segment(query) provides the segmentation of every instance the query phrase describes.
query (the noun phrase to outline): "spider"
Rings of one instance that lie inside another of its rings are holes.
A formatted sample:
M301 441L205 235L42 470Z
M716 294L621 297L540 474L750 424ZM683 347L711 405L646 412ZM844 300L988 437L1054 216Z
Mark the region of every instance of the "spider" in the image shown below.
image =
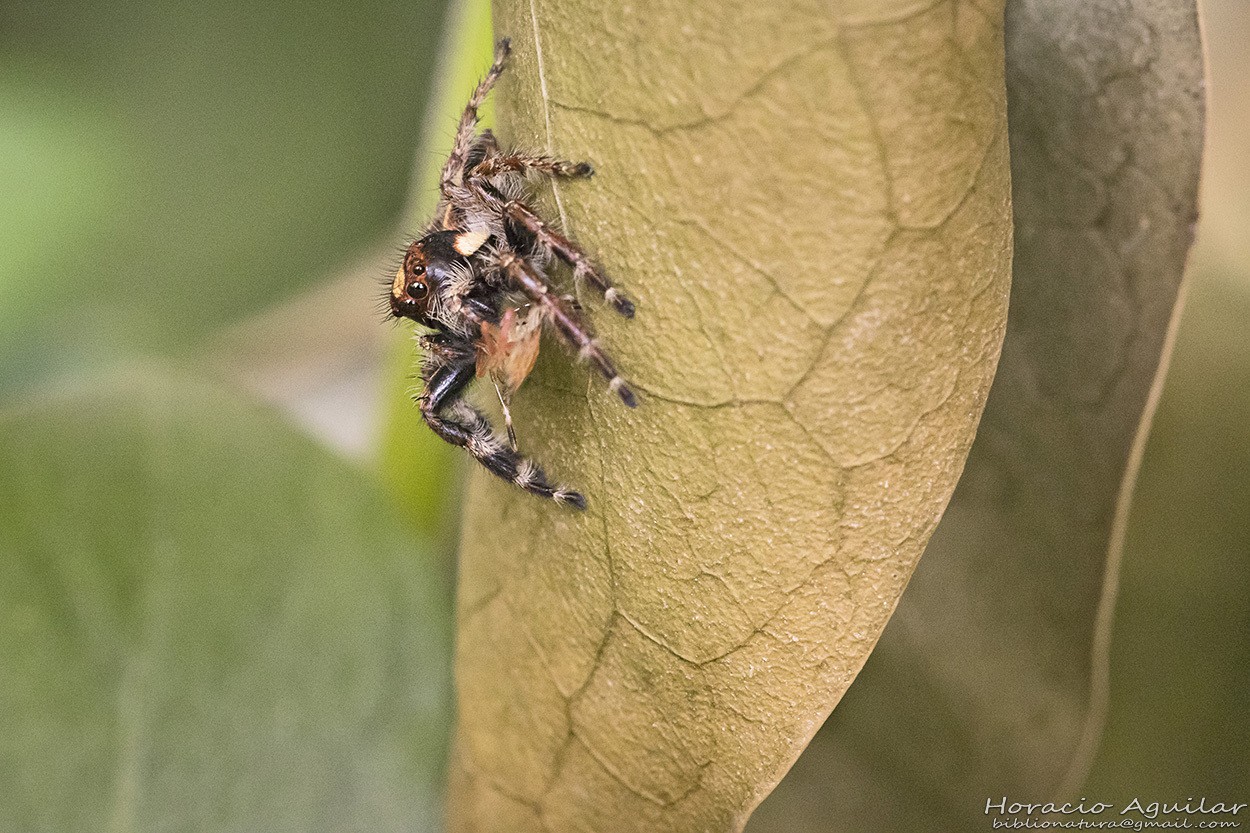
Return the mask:
M637 405L635 395L595 339L574 297L559 294L549 276L549 267L559 260L572 269L574 278L592 286L624 317L633 318L635 305L611 283L572 240L549 225L528 203L528 177L585 178L594 174L591 165L501 149L490 130L478 132L478 110L504 69L510 50L508 39L497 43L493 64L472 95L460 120L452 149L440 175L440 197L432 225L408 247L386 295L392 316L411 319L430 331L418 338L423 350L420 373L425 387L417 399L423 419L445 442L464 448L491 472L526 491L583 510L587 502L582 494L552 483L542 468L518 452L508 403L531 370L538 354L540 332L547 326L606 379L608 388L631 408ZM463 397L468 384L482 375L491 377L503 410L508 440L497 435L486 416Z

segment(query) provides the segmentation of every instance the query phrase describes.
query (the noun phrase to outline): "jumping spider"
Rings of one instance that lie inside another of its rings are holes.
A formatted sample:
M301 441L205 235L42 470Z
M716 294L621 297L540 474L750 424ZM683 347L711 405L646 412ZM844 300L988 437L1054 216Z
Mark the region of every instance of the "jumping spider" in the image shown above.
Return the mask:
M507 402L535 365L542 328L548 326L606 379L609 387L630 408L637 406L635 396L593 337L574 298L558 294L547 272L555 258L571 267L575 278L595 288L622 316L633 317L635 305L613 286L572 241L548 225L528 203L527 174L551 177L590 177L592 166L501 149L490 131L477 132L478 109L503 71L510 50L507 38L498 42L492 66L471 97L460 120L453 147L442 170L436 218L424 234L409 246L387 294L392 316L409 318L431 330L421 337L423 393L417 398L422 416L435 433L450 444L465 448L491 472L527 491L584 510L587 501L580 493L552 484L542 469L517 451ZM490 375L503 407L508 441L496 435L486 416L462 397L473 378Z

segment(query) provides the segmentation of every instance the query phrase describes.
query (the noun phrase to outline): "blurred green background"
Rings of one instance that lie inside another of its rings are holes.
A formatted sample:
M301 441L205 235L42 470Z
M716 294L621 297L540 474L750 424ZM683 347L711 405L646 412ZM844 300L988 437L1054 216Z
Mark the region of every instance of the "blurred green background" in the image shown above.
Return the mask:
M64 0L58 3L0 2L0 411L137 358L216 380L278 407L319 442L367 468L377 455L394 335L375 312L375 251L394 244L412 194L413 172L428 164L419 147L451 136L454 121L423 120L436 73L445 8L438 0L174 4L170 2ZM1206 5L1212 94L1199 242L1193 256L1188 304L1137 492L1115 627L1110 724L1088 788L1096 796L1250 796L1250 364L1250 56L1250 5L1243 0L1211 0ZM382 472L403 515L437 537L435 564L447 565L456 472L445 454L424 457L420 491Z
M405 200L441 31L444 5L433 0L366 0L356 3L223 3L126 2L6 3L0 6L0 365L0 385L8 391L49 373L143 350L184 357L200 352L208 336L273 303L297 300L394 225ZM291 328L326 327L326 321L294 319Z

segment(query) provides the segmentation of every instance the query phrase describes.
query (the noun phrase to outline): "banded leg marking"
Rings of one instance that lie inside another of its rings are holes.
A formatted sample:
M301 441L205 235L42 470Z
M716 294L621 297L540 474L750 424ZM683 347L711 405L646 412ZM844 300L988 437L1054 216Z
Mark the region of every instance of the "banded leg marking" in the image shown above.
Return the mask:
M464 168L471 150L479 118L478 110L504 70L510 51L510 40L506 38L498 41L492 65L473 93L461 117L452 149L441 173L440 182L441 191L445 196L449 187L462 184L464 179Z
M520 224L551 250L562 260L573 268L575 277L586 281L592 285L618 313L627 318L632 318L635 313L635 306L632 301L610 283L608 279L573 242L564 235L552 228L528 206L518 200L510 200L502 206L504 213Z
M464 448L488 470L497 476L531 493L579 509L586 509L586 500L580 493L551 483L542 468L513 449L495 433L486 416L464 400L456 397L475 376L475 366L471 361L460 364L444 366L432 374L419 401L422 417L436 434L450 444Z
M590 362L607 381L609 389L621 399L625 405L632 408L637 406L637 399L608 357L593 338L577 313L558 296L551 293L547 285L521 258L510 252L504 252L499 257L499 265L509 276L515 285L543 308L545 317L554 327L559 335L578 352L579 358Z

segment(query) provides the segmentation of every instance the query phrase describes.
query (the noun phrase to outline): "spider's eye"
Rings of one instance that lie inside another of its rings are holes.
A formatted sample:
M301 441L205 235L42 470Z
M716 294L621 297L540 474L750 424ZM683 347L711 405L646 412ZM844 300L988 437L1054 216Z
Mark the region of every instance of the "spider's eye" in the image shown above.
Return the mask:
M406 292L409 297L414 300L420 300L427 294L428 288L424 283L418 282L411 282L406 288ZM424 271L423 267L419 267L418 272Z
M418 276L424 274L426 270L425 266L422 264L418 264L413 267L413 274Z

